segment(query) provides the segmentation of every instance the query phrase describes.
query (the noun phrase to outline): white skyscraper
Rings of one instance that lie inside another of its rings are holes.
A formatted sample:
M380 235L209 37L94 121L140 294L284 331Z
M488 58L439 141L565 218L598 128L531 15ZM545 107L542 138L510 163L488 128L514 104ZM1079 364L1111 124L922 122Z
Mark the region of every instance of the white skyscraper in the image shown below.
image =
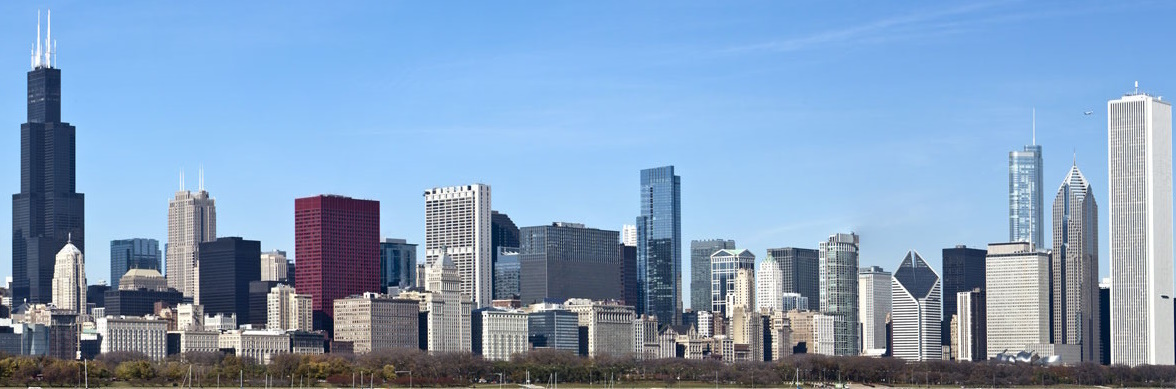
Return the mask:
M294 287L286 285L278 285L270 289L267 295L267 321L266 328L273 330L296 330L309 331L313 330L312 315L312 296L307 294L297 294Z
M260 259L261 263L261 281L280 281L285 282L287 279L288 265L285 251L275 250L274 251L261 253Z
M859 235L839 233L831 235L826 241L819 243L819 285L820 312L834 319L834 355L858 355L858 333L859 316L858 295Z
M78 314L86 314L86 303L87 283L85 275L84 260L82 252L72 244L72 239L57 253L52 282L52 301L57 308L73 311Z
M445 250L452 259L457 268L460 279L460 292L470 297L476 307L490 306L492 300L491 237L491 193L489 185L479 184L429 189L425 191L426 237L426 262L431 265Z
M1172 133L1171 104L1158 98L1137 91L1108 102L1109 200L1111 299L1111 363L1135 366L1141 364L1170 365L1176 362L1173 347L1173 306Z
M637 230L635 225L629 225L627 224L622 226L622 231L621 236L623 245L628 246L635 247L637 244Z
M199 274L197 254L199 243L214 241L216 237L216 220L215 201L203 188L203 175L201 171L199 191L193 192L181 188L169 202L168 225L168 240L166 256L166 274L168 286L182 292L185 297L192 297L199 305Z
M986 284L987 358L990 359L1001 352L1040 351L1035 345L1050 343L1049 306L1049 254L1037 251L1033 245L1027 242L989 244L986 260Z
M885 353L887 347L886 336L886 317L891 311L892 275L878 266L860 268L858 275L859 305L859 311L862 339L861 351L863 355L880 356Z
M784 304L784 286L782 278L782 272L774 257L768 255L760 264L756 276L756 309L761 312L782 311Z
M908 252L901 264L892 277L892 355L897 358L915 361L942 360L941 336L941 280L937 272L929 266L917 252L913 250Z

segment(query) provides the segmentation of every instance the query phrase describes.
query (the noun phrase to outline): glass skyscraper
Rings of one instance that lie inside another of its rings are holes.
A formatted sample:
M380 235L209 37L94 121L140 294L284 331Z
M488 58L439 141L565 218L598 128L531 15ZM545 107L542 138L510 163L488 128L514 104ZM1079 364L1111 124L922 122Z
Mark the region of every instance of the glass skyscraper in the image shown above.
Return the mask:
M117 289L119 285L119 280L129 269L147 269L160 270L161 253L158 241L154 239L132 238L134 239L112 240L110 246L110 284L112 288Z
M1044 218L1042 172L1042 146L1034 144L1024 146L1023 151L1010 151L1009 156L1009 238L1011 242L1030 242L1036 247L1042 247L1044 230L1042 225Z
M735 249L735 240L713 239L707 240L693 240L690 245L691 261L691 274L690 293L691 308L695 311L712 309L711 270L711 255L720 250L729 249Z
M638 240L637 253L638 301L634 305L637 312L656 316L660 324L679 324L682 301L681 290L681 222L680 177L675 174L673 165L642 170L640 174L641 189L641 215L636 218Z
M416 255L417 245L408 243L405 239L397 239L387 238L380 243L380 265L381 269L380 284L380 290L390 290L387 288L398 288L402 290L416 284Z

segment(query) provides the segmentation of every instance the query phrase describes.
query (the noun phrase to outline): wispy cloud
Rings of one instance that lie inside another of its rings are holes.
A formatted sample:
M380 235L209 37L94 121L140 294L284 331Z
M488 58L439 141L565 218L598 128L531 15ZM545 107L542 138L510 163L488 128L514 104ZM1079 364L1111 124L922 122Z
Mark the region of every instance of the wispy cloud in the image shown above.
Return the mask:
M945 34L958 32L962 23L958 20L994 8L1008 1L979 3L944 9L925 10L904 15L877 20L868 23L767 42L733 47L721 51L731 53L758 52L785 52L805 50L819 47L838 46L857 44L876 44L895 40L910 39L914 37Z

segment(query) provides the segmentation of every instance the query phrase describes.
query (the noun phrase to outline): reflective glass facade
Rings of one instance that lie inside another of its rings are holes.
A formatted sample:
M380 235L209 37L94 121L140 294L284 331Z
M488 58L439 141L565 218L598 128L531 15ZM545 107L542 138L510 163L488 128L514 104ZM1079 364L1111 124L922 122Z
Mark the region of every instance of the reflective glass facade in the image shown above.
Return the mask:
M1035 247L1042 247L1044 243L1043 236L1043 220L1042 149L1041 145L1026 145L1023 151L1013 151L1009 153L1009 228L1010 242L1028 242L1033 243Z
M709 239L707 240L692 240L690 246L691 260L690 307L695 311L711 309L711 255L720 250L735 248L735 240Z
M380 284L382 291L391 288L398 288L403 289L415 285L416 265L416 255L417 245L408 243L403 239L386 239L380 243L380 261L381 271Z
M110 284L112 288L117 289L119 285L119 280L129 269L150 269L161 271L161 253L158 240L152 239L133 238L135 239L111 240L110 253Z
M520 295L520 272L519 249L515 247L504 247L497 247L494 271L494 299L517 299Z
M635 308L640 313L656 316L660 324L680 324L679 313L682 305L681 286L681 224L680 177L675 175L673 165L642 170L640 174L641 215L636 219L638 239L637 253L638 291L640 295Z

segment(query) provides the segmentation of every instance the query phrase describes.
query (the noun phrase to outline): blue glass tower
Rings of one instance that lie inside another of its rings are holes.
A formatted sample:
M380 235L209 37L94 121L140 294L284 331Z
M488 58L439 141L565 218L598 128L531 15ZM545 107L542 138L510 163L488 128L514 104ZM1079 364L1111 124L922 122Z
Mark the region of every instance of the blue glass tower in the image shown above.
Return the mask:
M118 289L120 278L131 269L146 269L161 270L161 254L158 241L154 239L132 238L134 239L113 240L110 244L110 284L113 289Z
M660 324L680 324L680 314L682 305L681 286L681 222L680 177L675 175L673 165L641 170L641 216L636 218L637 232L637 289L639 295L635 307L637 312L656 316Z
M1023 151L1010 151L1009 158L1009 239L1012 242L1030 242L1036 247L1044 246L1043 212L1042 149L1040 145L1033 144L1025 146Z

